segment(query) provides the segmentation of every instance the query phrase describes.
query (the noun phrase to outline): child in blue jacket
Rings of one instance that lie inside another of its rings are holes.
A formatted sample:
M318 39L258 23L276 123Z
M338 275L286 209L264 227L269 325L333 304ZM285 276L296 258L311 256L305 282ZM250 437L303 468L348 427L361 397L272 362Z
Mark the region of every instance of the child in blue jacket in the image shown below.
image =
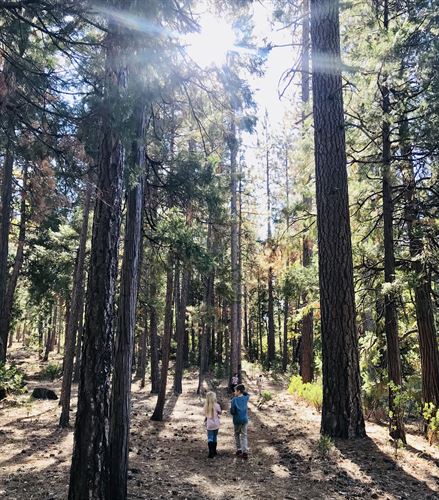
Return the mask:
M247 437L248 419L248 405L249 395L245 390L245 386L242 384L238 384L235 388L234 395L236 396L232 399L230 412L233 416L235 441L237 450L236 455L246 459L248 458L248 441Z

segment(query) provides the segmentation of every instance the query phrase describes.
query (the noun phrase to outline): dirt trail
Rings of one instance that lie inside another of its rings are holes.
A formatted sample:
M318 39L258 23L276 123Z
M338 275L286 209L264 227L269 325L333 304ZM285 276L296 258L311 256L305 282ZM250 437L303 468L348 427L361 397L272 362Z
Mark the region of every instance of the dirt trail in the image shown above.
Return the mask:
M398 460L394 460L386 429L373 423L367 426L369 439L336 443L328 458L319 458L316 448L319 437L319 415L310 408L295 400L277 383L268 387L274 399L258 409L256 395L251 396L249 435L250 457L247 462L235 457L232 420L225 410L218 440L219 457L207 459L207 441L203 424L203 400L196 394L197 378L194 373L185 378L182 396L171 396L165 407L166 422L153 422L149 419L155 404L155 398L146 390L140 390L135 382L133 389L133 412L130 449L129 498L134 499L336 499L345 498L420 499L439 499L439 449L430 446L420 437L408 435L409 447L399 452ZM56 401L29 401L29 396L21 396L17 402L9 401L0 404L0 498L15 499L65 499L67 495L68 476L72 443L72 430L62 430L57 427L59 408ZM216 390L224 410L229 408L230 398L223 386ZM256 387L252 380L245 380L251 393L256 394ZM44 384L59 391L60 383ZM42 382L30 381L30 389Z

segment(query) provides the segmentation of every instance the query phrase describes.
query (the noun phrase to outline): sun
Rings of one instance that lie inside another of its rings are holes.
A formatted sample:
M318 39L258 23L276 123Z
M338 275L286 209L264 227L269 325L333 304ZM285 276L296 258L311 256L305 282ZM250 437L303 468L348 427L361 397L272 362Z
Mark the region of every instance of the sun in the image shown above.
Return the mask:
M199 32L189 34L184 37L184 41L187 54L195 63L204 68L211 66L222 66L226 61L227 55L234 47L235 40L236 36L230 24L225 20L209 14L204 14L201 18L199 22L201 29Z

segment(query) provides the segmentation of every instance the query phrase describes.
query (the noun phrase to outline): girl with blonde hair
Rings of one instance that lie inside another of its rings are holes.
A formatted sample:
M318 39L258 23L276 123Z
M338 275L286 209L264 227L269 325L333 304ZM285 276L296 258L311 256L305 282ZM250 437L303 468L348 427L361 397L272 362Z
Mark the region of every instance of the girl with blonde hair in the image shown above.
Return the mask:
M208 445L209 451L208 458L212 458L217 455L217 439L218 431L220 427L220 416L222 411L220 406L217 402L216 395L214 392L208 392L206 396L205 407L204 405L205 423L207 432L208 440Z

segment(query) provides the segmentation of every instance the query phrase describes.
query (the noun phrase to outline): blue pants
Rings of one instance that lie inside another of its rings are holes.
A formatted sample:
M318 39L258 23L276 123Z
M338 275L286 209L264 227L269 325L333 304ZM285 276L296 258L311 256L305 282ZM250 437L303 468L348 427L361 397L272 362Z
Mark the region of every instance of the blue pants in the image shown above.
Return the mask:
M218 429L214 430L208 430L207 432L208 438L208 442L212 442L216 443L217 441Z

